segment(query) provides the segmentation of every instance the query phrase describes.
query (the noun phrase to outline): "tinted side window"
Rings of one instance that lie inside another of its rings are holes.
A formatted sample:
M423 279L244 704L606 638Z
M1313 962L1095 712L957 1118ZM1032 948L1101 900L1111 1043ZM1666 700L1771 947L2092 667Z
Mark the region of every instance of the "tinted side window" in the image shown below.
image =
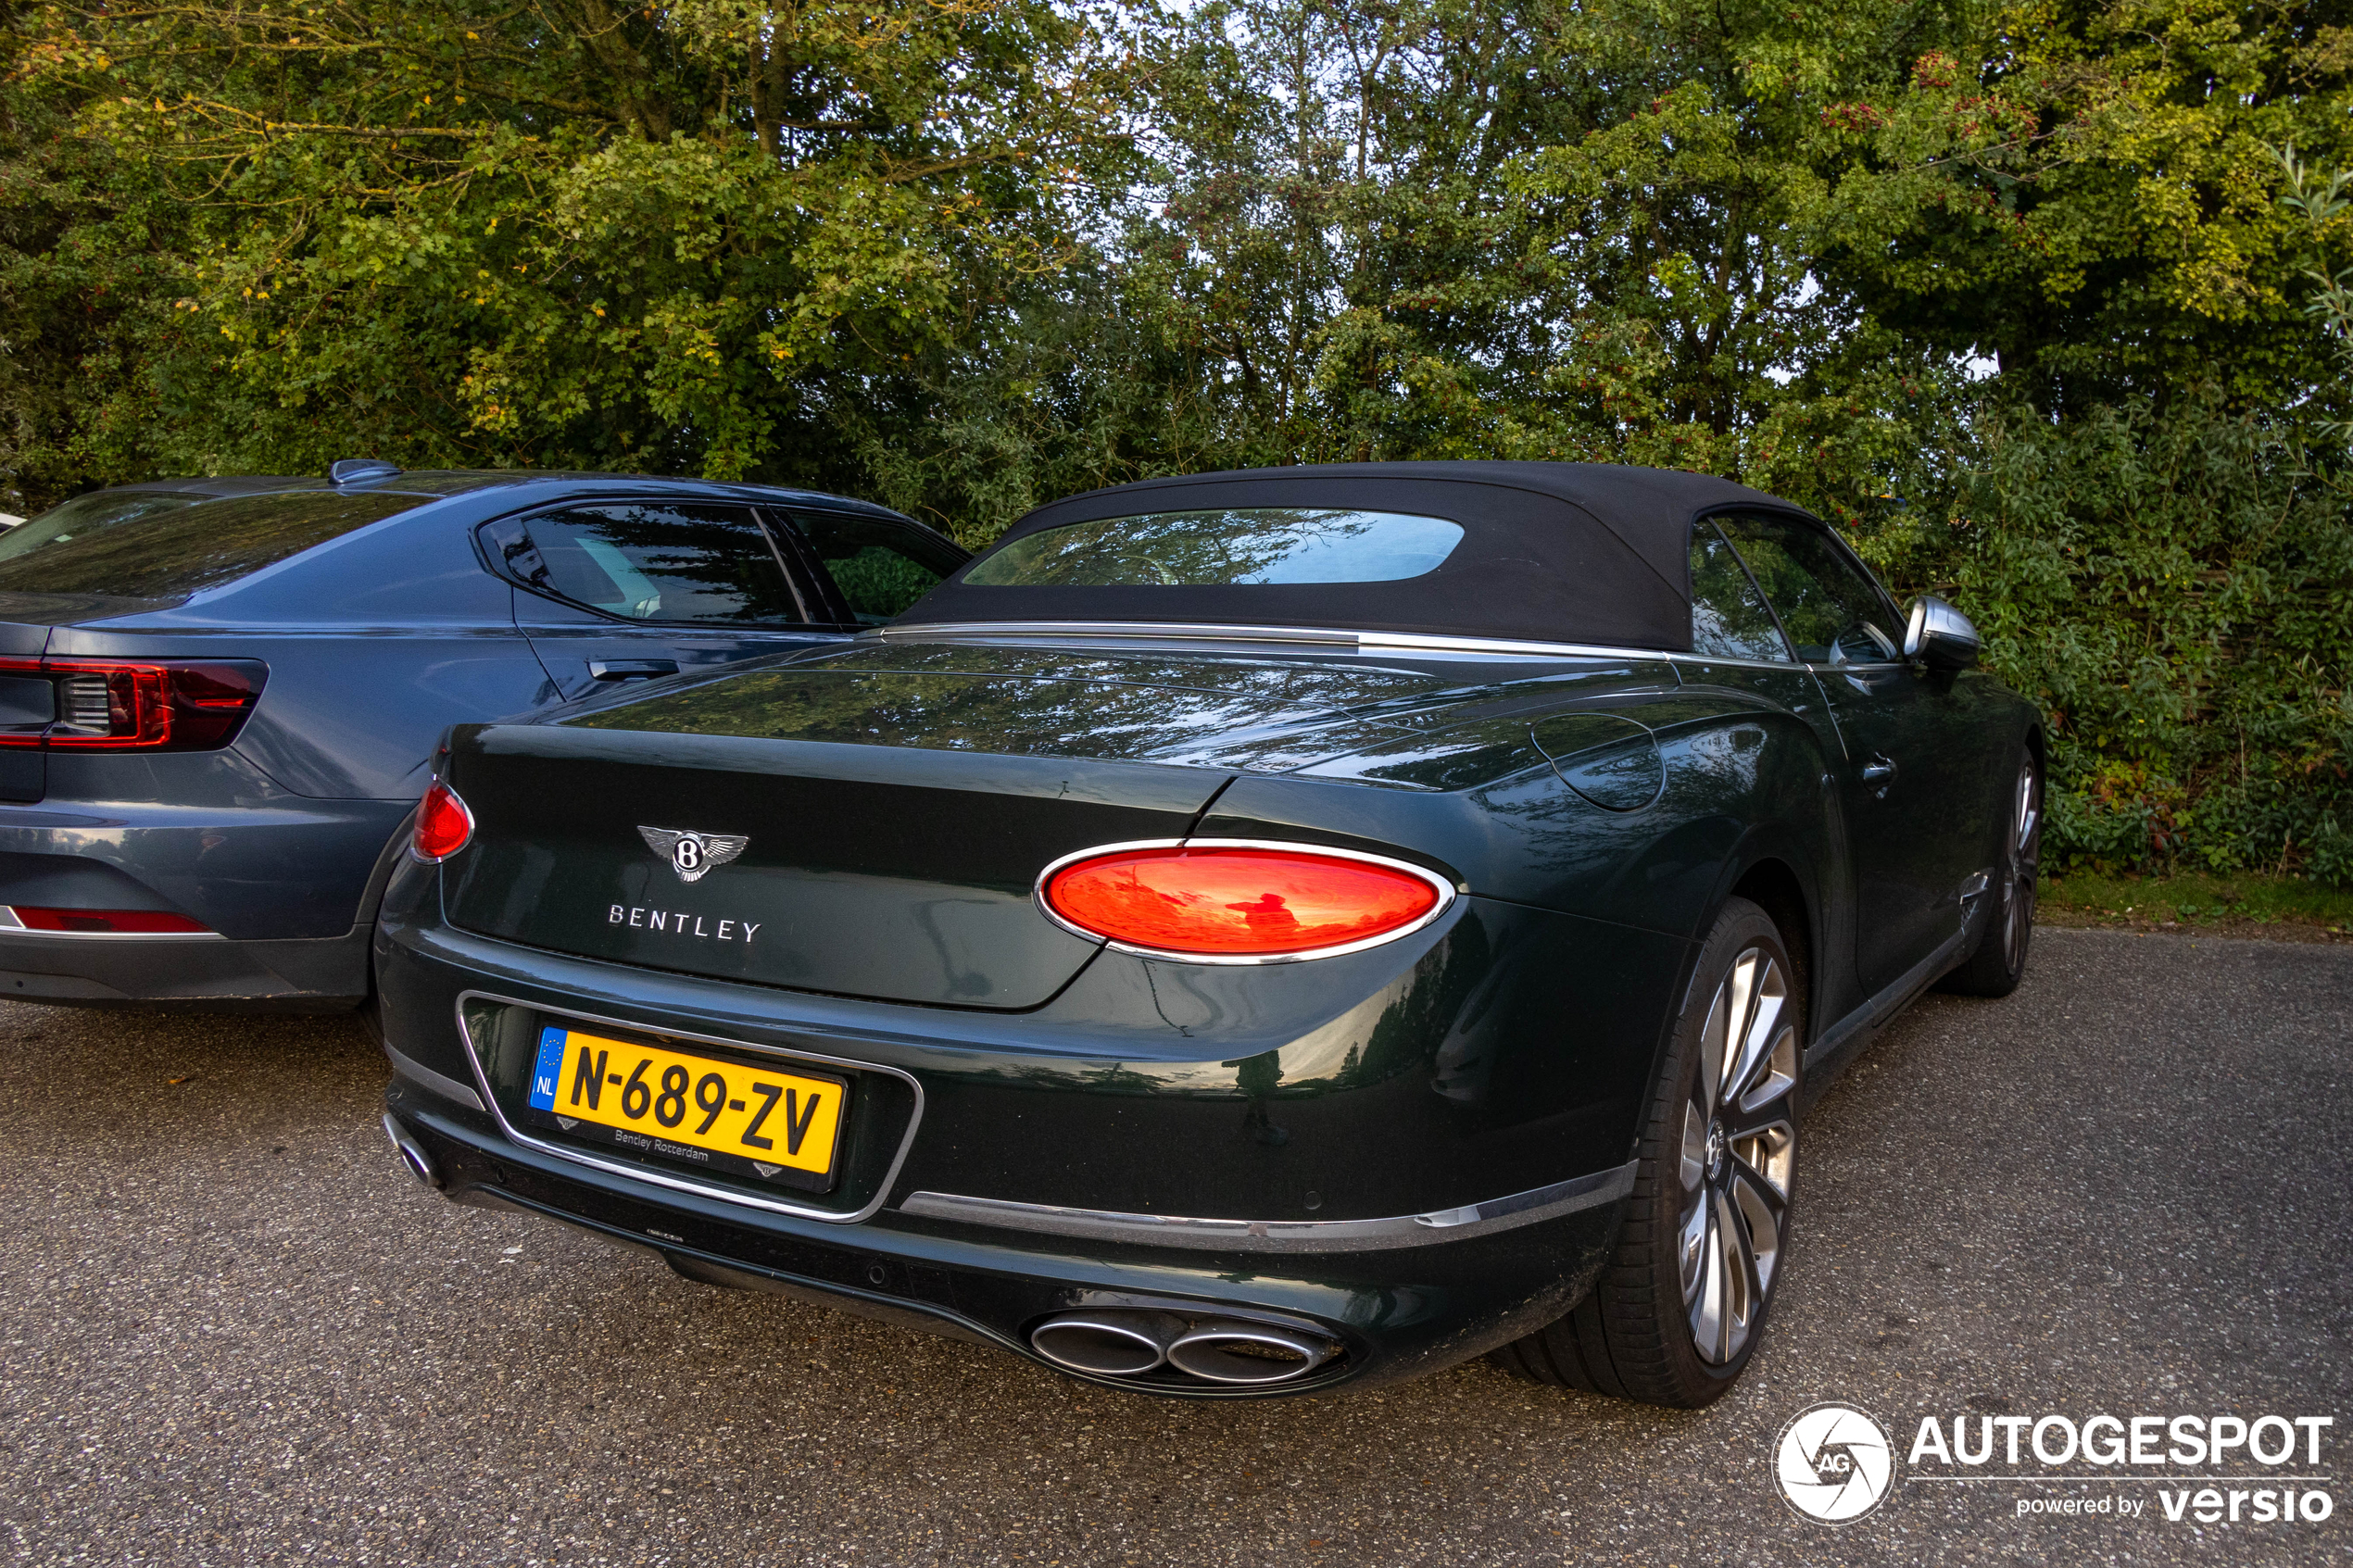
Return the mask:
M1691 564L1692 584L1692 651L1700 655L1786 662L1791 657L1780 633L1739 558L1708 521L1703 520L1693 527Z
M886 520L837 513L802 510L792 515L812 552L859 623L876 625L899 616L963 562L963 553L929 533Z
M602 613L632 621L749 623L798 622L804 617L768 538L749 508L649 501L601 503L531 517L522 526L529 546L510 528L495 528L493 547L522 578L547 591Z
M1848 561L1818 529L1789 520L1733 515L1716 519L1748 566L1780 620L1800 659L1810 663L1878 663L1896 660L1900 656L1885 624L1893 619L1893 609L1875 583Z
M79 497L0 536L0 591L170 598L216 587L372 522L427 503L430 497L409 495L316 491L255 495L211 499L176 495Z

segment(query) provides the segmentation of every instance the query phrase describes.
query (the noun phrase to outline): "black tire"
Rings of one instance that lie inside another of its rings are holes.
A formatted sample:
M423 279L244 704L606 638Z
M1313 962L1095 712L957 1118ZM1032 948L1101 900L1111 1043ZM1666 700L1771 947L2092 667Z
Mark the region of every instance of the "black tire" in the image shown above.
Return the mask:
M2031 750L2021 753L1999 861L1995 869L1994 904L1984 930L1970 956L1939 981L1937 988L1957 994L1988 997L2007 997L2017 989L2025 973L2031 947L2035 909L2044 792L2040 769Z
M1536 1382L1678 1408L1706 1406L1729 1390L1755 1351L1786 1258L1796 1140L1794 1105L1805 1031L1806 999L1779 929L1759 906L1734 897L1723 909L1704 945L1642 1125L1637 1174L1616 1250L1589 1296L1563 1318L1492 1353L1503 1368ZM1727 1042L1743 1045L1731 1064L1732 1092L1717 1101ZM1746 964L1747 990L1736 985ZM1720 1010L1727 1026L1712 1027Z

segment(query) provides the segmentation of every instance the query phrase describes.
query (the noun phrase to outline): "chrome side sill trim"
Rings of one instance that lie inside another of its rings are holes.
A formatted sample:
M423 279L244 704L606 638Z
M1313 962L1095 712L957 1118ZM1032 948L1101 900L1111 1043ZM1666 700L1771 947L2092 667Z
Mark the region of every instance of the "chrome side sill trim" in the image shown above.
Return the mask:
M395 1073L444 1098L479 1111L486 1110L487 1107L473 1088L459 1081L439 1073L386 1046L385 1053Z
M921 1081L901 1069L870 1061L579 1011L486 991L469 990L459 994L453 1008L461 1042L475 1073L482 1101L507 1137L517 1144L548 1155L624 1177L733 1204L796 1217L842 1224L862 1223L879 1211L899 1177L920 1128L927 1104ZM466 1002L477 999L528 1009L556 1017L720 1047L791 1062L807 1062L893 1077L905 1082L912 1095L914 1110L873 1199L853 1213L769 1198L679 1176L649 1166L603 1158L524 1135L510 1121L495 1098L464 1011Z
M1201 1249L1309 1254L1348 1252L1425 1246L1490 1235L1613 1202L1630 1193L1638 1162L1629 1161L1619 1167L1463 1208L1413 1215L1350 1221L1258 1221L1160 1216L1058 1207L919 1191L898 1207L905 1214L1075 1237Z

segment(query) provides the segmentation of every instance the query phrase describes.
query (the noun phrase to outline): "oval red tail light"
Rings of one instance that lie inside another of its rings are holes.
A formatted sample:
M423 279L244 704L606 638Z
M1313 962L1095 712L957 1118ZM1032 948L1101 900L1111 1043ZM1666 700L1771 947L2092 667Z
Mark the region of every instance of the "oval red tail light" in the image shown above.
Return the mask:
M460 797L446 784L436 780L424 795L419 809L410 850L418 859L435 864L460 850L470 840L475 825L471 812Z
M1427 923L1451 901L1453 888L1436 874L1403 863L1335 853L1252 846L1202 844L1178 847L1123 848L1086 855L1050 870L1038 890L1044 908L1068 928L1137 950L1201 961L1257 961L1328 955L1398 936Z

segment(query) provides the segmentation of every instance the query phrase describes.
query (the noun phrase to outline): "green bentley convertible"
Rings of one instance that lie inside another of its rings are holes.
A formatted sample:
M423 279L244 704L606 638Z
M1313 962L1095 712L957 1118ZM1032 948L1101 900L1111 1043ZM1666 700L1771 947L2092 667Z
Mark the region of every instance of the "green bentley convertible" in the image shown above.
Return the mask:
M651 1251L694 1280L794 1294L1024 1355L1103 1386L1184 1397L1264 1396L1378 1386L1488 1353L1533 1380L1684 1407L1719 1397L1753 1357L1793 1251L1806 1107L1899 1010L1931 985L1995 997L2018 985L2032 933L2044 753L2037 712L1981 671L1976 632L1933 597L1901 610L1832 530L1797 508L1709 476L1572 464L1437 463L1299 468L1173 478L1091 493L1042 508L887 624L836 647L644 684L525 723L456 727L376 930L378 1014L395 1071L385 1127L416 1176L459 1202L534 1212Z

